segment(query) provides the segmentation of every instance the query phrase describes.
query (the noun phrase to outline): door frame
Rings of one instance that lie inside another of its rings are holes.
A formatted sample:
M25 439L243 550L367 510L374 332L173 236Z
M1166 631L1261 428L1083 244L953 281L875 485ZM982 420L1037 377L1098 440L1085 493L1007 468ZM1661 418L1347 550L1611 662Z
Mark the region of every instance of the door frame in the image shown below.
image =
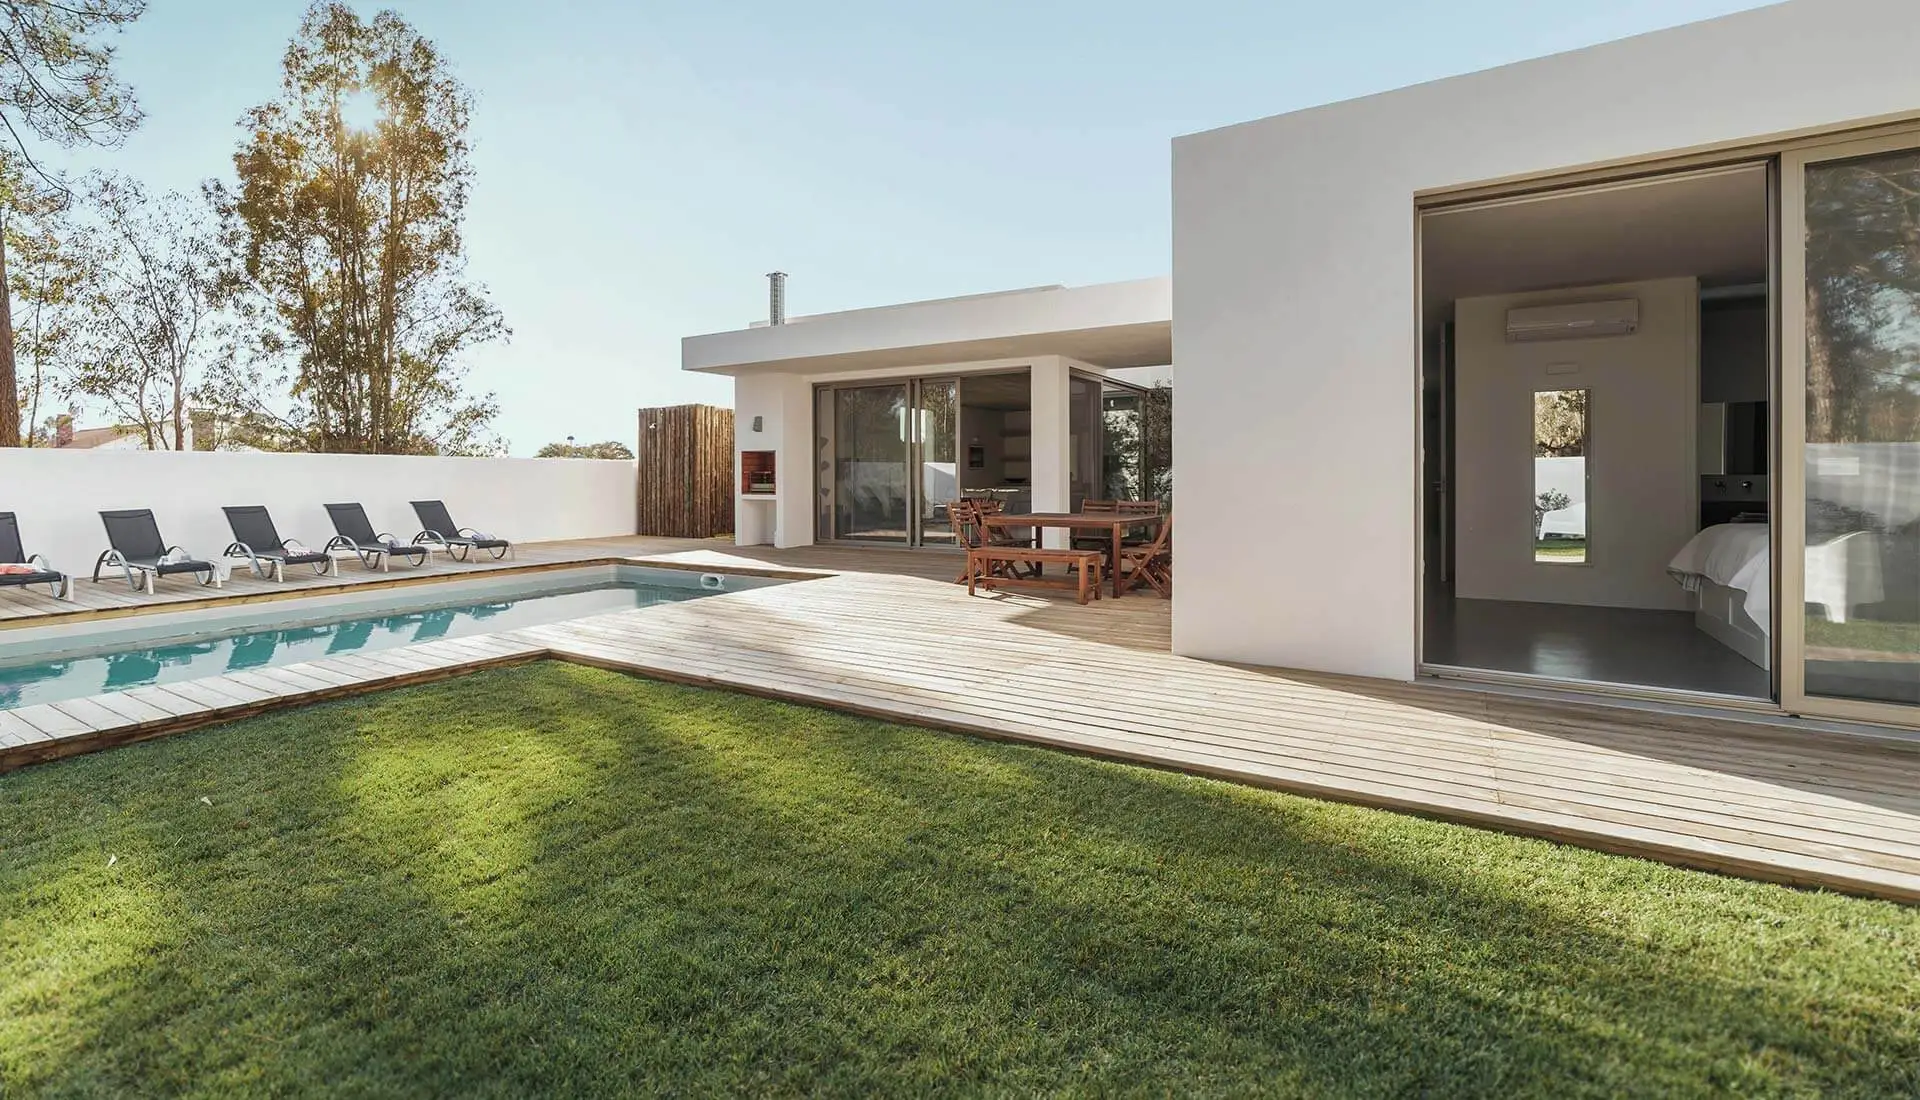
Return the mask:
M1764 173L1767 205L1769 313L1776 311L1783 292L1779 262L1778 146L1734 151L1710 160L1676 163L1670 158L1624 168L1611 178L1573 178L1556 185L1540 183L1505 194L1481 195L1466 199L1429 198L1415 201L1414 358L1414 603L1416 676L1556 688L1588 694L1721 707L1734 710L1779 712L1781 660L1776 648L1769 671L1769 696L1752 697L1596 681L1432 663L1427 657L1429 555L1443 550L1428 544L1427 488L1435 475L1426 465L1425 384L1426 331L1425 290L1425 227L1429 216L1559 200L1578 195L1635 189L1688 179L1759 170ZM1440 453L1446 490L1441 521L1449 575L1457 577L1457 563L1452 552L1453 507L1458 491L1451 448ZM1459 437L1451 425L1455 334L1443 336L1445 408L1444 448L1456 447ZM1775 387L1779 380L1777 326L1769 321L1768 386ZM1769 516L1777 518L1782 489L1778 476L1769 476ZM1782 433L1776 410L1771 419L1775 463ZM1775 600L1769 636L1777 641L1781 601ZM1777 520L1771 535L1776 573L1779 535ZM1696 518L1700 511L1697 478L1693 495ZM1772 406L1780 406L1778 388L1769 390ZM1773 591L1781 591L1776 576Z
M1920 724L1920 706L1811 695L1806 690L1806 627L1804 569L1806 549L1807 366L1808 336L1806 265L1806 170L1809 166L1884 153L1920 150L1920 128L1908 128L1870 137L1839 135L1802 143L1782 153L1780 160L1780 333L1779 337L1780 397L1775 423L1779 437L1775 481L1778 493L1775 516L1776 626L1781 706L1796 715L1912 727Z

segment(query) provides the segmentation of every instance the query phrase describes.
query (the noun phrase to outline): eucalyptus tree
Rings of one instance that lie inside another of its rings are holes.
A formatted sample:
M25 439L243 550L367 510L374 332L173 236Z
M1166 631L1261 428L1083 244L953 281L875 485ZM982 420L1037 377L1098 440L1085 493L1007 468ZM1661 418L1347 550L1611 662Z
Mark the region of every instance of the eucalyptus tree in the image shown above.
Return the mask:
M106 405L120 423L139 428L147 449L185 449L189 446L190 402L197 388L220 370L229 351L220 281L222 262L218 235L210 212L199 198L173 193L151 198L137 182L104 176L89 189L90 232L80 250L84 261L78 293L84 315L84 353L71 369L69 390Z
M379 453L468 453L498 449L487 429L498 408L492 398L464 392L465 352L509 333L483 288L465 277L462 226L473 178L468 131L473 102L437 47L391 10L364 19L344 3L322 2L310 8L283 58L281 94L245 114L245 136L234 158L238 186L208 185L226 219L239 300L259 324L247 361L237 364L227 393L242 395L245 414L269 429L253 443L290 449Z

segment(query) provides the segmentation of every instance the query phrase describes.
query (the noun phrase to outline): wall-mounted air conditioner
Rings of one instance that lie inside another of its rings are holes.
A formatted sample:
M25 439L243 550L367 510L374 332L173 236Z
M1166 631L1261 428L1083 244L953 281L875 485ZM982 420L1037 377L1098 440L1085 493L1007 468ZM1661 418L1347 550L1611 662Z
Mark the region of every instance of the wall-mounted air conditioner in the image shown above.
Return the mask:
M1630 335L1638 331L1639 307L1635 298L1606 301L1542 306L1512 309L1507 313L1506 338L1509 342L1531 342Z

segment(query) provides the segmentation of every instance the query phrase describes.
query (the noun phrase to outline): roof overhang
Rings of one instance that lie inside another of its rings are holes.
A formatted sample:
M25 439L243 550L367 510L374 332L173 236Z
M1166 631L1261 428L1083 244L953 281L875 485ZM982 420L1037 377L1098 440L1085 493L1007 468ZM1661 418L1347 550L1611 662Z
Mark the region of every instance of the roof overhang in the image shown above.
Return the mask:
M1112 370L1171 363L1171 280L1163 277L1082 287L1055 287L916 303L792 319L788 323L685 338L682 349L684 370L729 375L772 372L809 374L1060 355Z

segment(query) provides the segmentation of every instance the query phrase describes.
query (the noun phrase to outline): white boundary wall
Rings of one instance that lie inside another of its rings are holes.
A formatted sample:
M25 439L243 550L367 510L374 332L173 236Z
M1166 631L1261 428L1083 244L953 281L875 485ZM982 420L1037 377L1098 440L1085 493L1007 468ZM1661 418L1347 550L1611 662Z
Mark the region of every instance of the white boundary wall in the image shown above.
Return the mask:
M203 557L216 555L233 540L221 506L259 504L269 507L281 535L319 547L334 534L323 504L359 500L376 526L410 540L420 527L408 502L415 499L444 499L454 520L518 542L631 535L636 527L636 464L632 461L234 452L0 449L0 511L17 512L27 552L45 553L59 569L84 578L107 543L98 511L128 508L152 508L164 537Z
M1720 19L1398 91L1180 138L1174 142L1174 357L1179 379L1174 445L1178 484L1180 580L1172 627L1175 651L1201 657L1404 679L1415 675L1417 467L1416 192L1748 142L1919 113L1920 4L1910 0L1796 0Z

